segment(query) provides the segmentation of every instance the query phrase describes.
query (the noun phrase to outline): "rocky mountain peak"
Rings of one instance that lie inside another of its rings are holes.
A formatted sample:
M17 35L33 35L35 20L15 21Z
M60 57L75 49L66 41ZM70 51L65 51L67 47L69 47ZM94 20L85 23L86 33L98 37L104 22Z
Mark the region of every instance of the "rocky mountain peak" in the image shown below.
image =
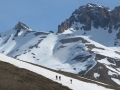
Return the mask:
M69 19L67 19L58 26L58 33L61 33L65 31L63 30L66 30L72 27L75 30L79 30L83 29L83 30L87 31L91 30L91 27L93 27L97 29L100 27L104 29L106 29L107 28L109 33L113 32L112 31L112 29L118 29L120 26L120 25L118 25L120 21L120 6L114 8L116 9L112 10L111 10L107 7L97 4L88 3L88 4L81 6L73 12ZM77 24L81 24L80 26Z
M108 8L99 4L88 3L88 4L84 5L86 8L96 9L96 8ZM109 8L108 9L109 9Z
M18 30L18 31L22 29L25 30L31 31L31 29L25 24L19 21L17 25L14 25L16 26L12 29Z
M111 24L116 25L117 24L119 24L120 20L120 6L118 6L114 8L115 9L111 11ZM115 27L117 27L116 30L118 27L118 25Z

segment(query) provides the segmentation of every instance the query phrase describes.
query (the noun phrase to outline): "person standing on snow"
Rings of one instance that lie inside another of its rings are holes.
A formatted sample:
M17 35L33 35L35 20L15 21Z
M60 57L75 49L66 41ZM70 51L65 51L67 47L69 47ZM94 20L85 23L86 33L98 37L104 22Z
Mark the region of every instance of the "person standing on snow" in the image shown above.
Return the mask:
M72 85L72 79L70 79L71 83Z
M57 81L58 77L56 74L56 79Z
M59 80L61 81L61 76L59 76Z

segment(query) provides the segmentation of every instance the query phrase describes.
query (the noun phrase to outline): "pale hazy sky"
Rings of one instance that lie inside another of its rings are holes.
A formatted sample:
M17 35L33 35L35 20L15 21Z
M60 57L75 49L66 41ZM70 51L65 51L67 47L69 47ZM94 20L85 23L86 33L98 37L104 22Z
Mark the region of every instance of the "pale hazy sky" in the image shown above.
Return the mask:
M32 29L38 31L47 31L54 30L52 31L57 32L57 29L58 25L66 19L70 17L73 11L78 8L82 5L86 5L88 3L97 3L110 8L111 9L112 9L116 6L120 6L120 0L0 0L0 32L2 32L8 30L12 28L16 25L18 21L20 21L24 23Z

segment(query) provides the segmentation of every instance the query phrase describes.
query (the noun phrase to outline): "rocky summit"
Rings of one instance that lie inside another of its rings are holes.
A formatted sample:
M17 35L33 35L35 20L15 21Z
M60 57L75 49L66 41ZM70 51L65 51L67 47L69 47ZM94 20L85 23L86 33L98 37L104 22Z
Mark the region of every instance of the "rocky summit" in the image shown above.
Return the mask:
M72 27L76 30L80 30L82 29L86 31L91 30L91 27L93 27L97 29L100 27L105 30L107 29L109 33L113 33L112 32L113 29L118 30L118 29L120 26L120 6L114 8L114 10L111 10L107 7L101 5L89 3L88 4L81 6L73 12L69 19L67 19L63 22L62 23L62 24L58 26L58 33L62 33L63 32L69 28L73 26L72 25L76 22L76 26ZM78 26L77 23L83 24L81 25L83 26Z
M25 30L31 31L31 29L25 24L19 21L17 25L14 25L16 26L12 29L18 30L18 31L22 29Z

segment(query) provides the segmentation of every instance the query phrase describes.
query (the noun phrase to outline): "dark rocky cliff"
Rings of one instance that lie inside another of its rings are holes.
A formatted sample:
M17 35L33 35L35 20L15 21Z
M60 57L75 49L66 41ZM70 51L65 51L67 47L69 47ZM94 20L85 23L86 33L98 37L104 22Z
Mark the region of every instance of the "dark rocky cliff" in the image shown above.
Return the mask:
M63 22L62 23L62 24L58 26L58 33L61 33L65 31L63 30L66 30L71 27L74 23L75 22L77 22L83 25L83 26L80 27L76 25L74 28L75 30L79 30L84 29L85 31L90 30L91 30L91 26L92 26L97 29L98 28L100 27L104 29L104 30L108 29L108 32L111 33L112 31L112 29L116 29L117 30L120 26L120 6L114 8L114 10L111 10L107 7L96 4L89 3L89 4L82 6L80 6L78 10L77 8L72 14L69 19L67 19Z
M28 30L28 32L30 28L25 24L19 21L17 25L12 29L17 30L22 30L20 29Z

